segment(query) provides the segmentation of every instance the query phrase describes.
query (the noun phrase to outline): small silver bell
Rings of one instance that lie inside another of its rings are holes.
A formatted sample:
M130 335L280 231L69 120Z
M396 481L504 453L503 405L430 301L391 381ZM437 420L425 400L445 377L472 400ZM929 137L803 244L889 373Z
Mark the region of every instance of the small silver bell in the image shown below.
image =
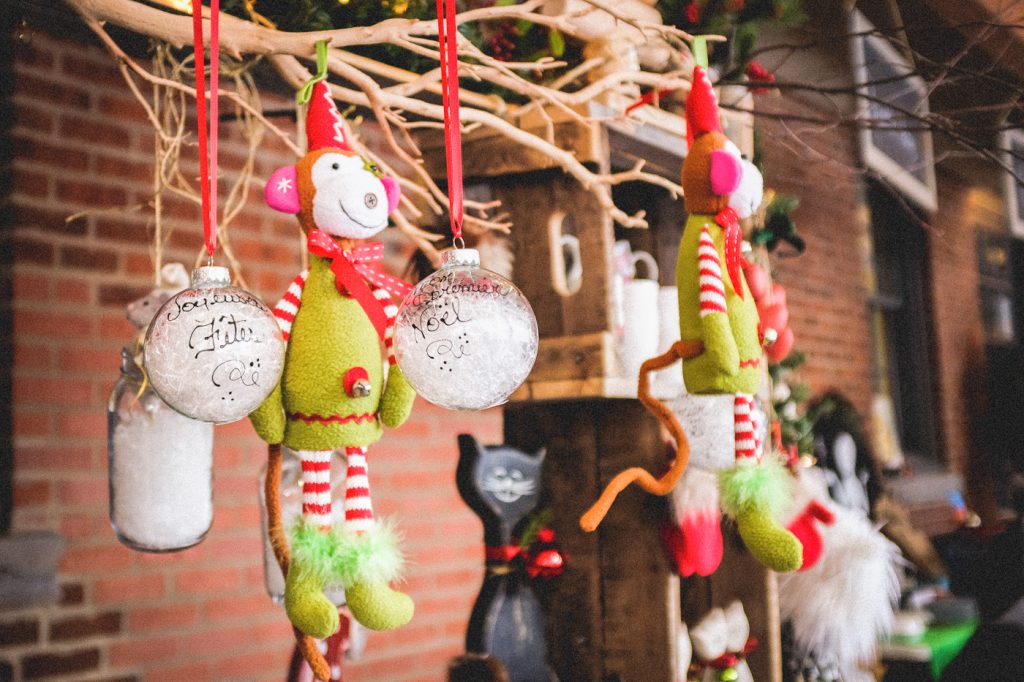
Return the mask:
M357 379L352 386L352 397L366 397L370 395L372 389L372 385L368 379Z
M764 330L762 338L762 344L764 347L768 347L774 344L778 340L779 336L778 332L773 328L768 328Z

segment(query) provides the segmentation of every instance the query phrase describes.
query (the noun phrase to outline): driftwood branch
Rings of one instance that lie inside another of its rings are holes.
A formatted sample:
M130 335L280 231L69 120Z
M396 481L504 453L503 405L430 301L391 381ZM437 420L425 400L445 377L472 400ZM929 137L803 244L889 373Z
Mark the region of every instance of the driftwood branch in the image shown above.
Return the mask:
M288 84L298 88L312 75L299 59L309 59L318 41L325 40L331 44L329 70L344 83L331 84L337 101L368 109L383 132L386 148L402 163L393 169L377 156L373 159L397 177L406 191L420 201L404 201L395 223L418 245L432 253L432 235L413 226L412 219L422 218L422 209L439 216L447 202L445 194L428 174L409 130L443 122L443 107L418 96L425 92L438 92L440 72L436 69L391 86L392 67L367 68L366 60L343 49L359 45L390 44L437 61L437 22L394 18L371 26L291 34L224 14L221 18L220 49L230 56L266 56ZM592 99L638 86L688 89L689 83L682 73L657 74L640 71L612 72L572 92L565 89L576 85L575 79L563 78L546 86L520 76L522 69L545 69L559 65L552 60L527 64L504 63L485 54L460 35L458 67L462 76L493 83L530 101L523 109L536 112L548 125L541 133L528 132L517 125L513 113L500 99L463 91L462 124L465 128L484 127L544 156L578 181L620 225L631 227L646 227L642 212L631 216L615 206L610 187L627 179L651 182L679 195L682 189L672 181L636 169L620 174L596 174L554 143L551 111L583 125L601 125L583 113ZM179 47L192 40L191 17L129 0L67 0L104 42L123 69L155 85L187 90L189 86L159 78L126 56L103 28L108 22ZM574 35L573 15L549 15L540 11L546 0L528 0L522 4L469 10L458 14L457 22L524 20L558 29L569 36ZM636 21L602 0L588 0L587 10L576 14L605 13L650 39L659 39L677 44L690 36L674 28ZM489 218L488 206L467 206L466 228L470 231L494 230L507 231L510 226L500 218ZM297 153L297 145L256 111L250 111L274 134ZM249 106L230 91L220 92L241 108ZM597 65L590 59L587 70Z

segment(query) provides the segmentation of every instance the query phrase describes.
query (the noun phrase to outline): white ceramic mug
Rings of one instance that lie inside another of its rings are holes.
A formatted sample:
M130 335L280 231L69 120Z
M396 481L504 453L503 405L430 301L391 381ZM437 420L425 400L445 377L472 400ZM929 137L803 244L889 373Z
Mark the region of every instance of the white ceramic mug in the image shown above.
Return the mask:
M678 294L676 286L661 286L658 292L659 335L657 353L665 353L680 338L679 323ZM677 361L668 367L655 373L653 377L653 385L656 392L660 394L674 397L680 395L685 391L682 376L681 361Z
M637 377L641 364L658 353L659 337L658 297L659 293L657 264L652 256L645 252L633 252L630 258L632 273L635 277L637 262L643 262L647 267L650 279L632 279L622 284L622 312L623 328L620 346L620 357L624 376L630 378Z

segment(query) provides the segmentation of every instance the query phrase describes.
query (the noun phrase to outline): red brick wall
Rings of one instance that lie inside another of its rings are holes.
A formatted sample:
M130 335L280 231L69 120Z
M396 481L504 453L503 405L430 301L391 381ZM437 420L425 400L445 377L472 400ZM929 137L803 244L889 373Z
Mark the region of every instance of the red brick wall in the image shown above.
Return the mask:
M799 370L799 378L809 384L815 394L833 388L849 397L863 416L868 416L873 388L871 335L866 279L868 226L862 204L855 137L849 129L837 127L825 130L799 130L799 138L773 120L761 118L761 147L764 158L766 188L799 197L800 205L792 215L808 246L804 255L796 258L773 257L775 279L785 286L796 350L806 353L808 362ZM790 108L806 114L807 110L791 104ZM773 110L787 110L775 101Z
M790 124L787 128L770 119L760 119L761 146L764 157L766 187L799 197L800 205L793 215L800 233L807 241L807 252L799 258L773 258L777 280L786 286L796 349L807 353L808 361L798 374L816 393L834 387L852 399L862 416L869 417L875 372L868 298L871 278L869 208L864 204L855 131L845 127L828 128ZM941 165L937 171L939 208L926 225L929 320L939 447L949 469L964 472L977 449L970 436L968 373L980 369L982 335L976 241L979 231L1006 232L997 171L978 164L955 174ZM811 109L775 99L761 107L772 112L815 113Z
M60 532L70 542L58 576L65 592L60 606L0 614L0 661L12 665L15 679L38 679L59 672L75 672L75 679L205 680L281 680L290 654L292 638L285 615L264 595L257 487L265 450L245 421L216 429L215 523L207 539L196 548L174 555L142 555L118 545L107 520L106 399L117 377L120 347L133 336L123 306L151 288L150 210L92 215L67 223L64 217L78 211L145 203L150 195L152 135L140 106L131 98L110 58L101 50L34 32L16 54L15 186L14 345L15 530L44 529ZM459 499L454 485L456 431L469 430L486 442L500 441L501 411L454 415L419 401L411 421L369 452L378 512L401 520L410 559L407 587L418 603L414 622L396 633L371 633L364 661L346 666L351 680L439 680L447 658L462 650L465 623L483 573L480 524ZM273 303L299 268L297 224L264 208L256 186L231 235L251 290ZM164 259L192 263L201 245L197 209L181 200L166 201L166 225L174 229ZM245 151L231 123L223 124L221 160L225 184L232 181ZM258 158L257 177L264 178L278 165L294 161L269 135Z

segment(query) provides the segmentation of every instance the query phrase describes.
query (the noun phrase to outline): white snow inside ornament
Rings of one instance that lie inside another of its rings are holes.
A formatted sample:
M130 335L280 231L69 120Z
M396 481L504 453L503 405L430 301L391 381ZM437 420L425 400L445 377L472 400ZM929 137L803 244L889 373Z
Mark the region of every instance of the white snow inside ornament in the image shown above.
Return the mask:
M193 269L190 287L171 298L158 310L149 327L144 346L144 363L149 380L160 397L171 407L182 414L197 420L222 424L242 419L261 404L278 383L283 367L285 343L272 312L256 297L243 289L231 286L228 268L209 266Z
M420 282L406 297L399 311L395 331L395 347L397 363L418 394L430 402L450 409L479 410L502 404L526 380L538 353L538 326L530 303L514 284L502 276L480 267L479 253L473 249L452 249L442 253L441 268Z

